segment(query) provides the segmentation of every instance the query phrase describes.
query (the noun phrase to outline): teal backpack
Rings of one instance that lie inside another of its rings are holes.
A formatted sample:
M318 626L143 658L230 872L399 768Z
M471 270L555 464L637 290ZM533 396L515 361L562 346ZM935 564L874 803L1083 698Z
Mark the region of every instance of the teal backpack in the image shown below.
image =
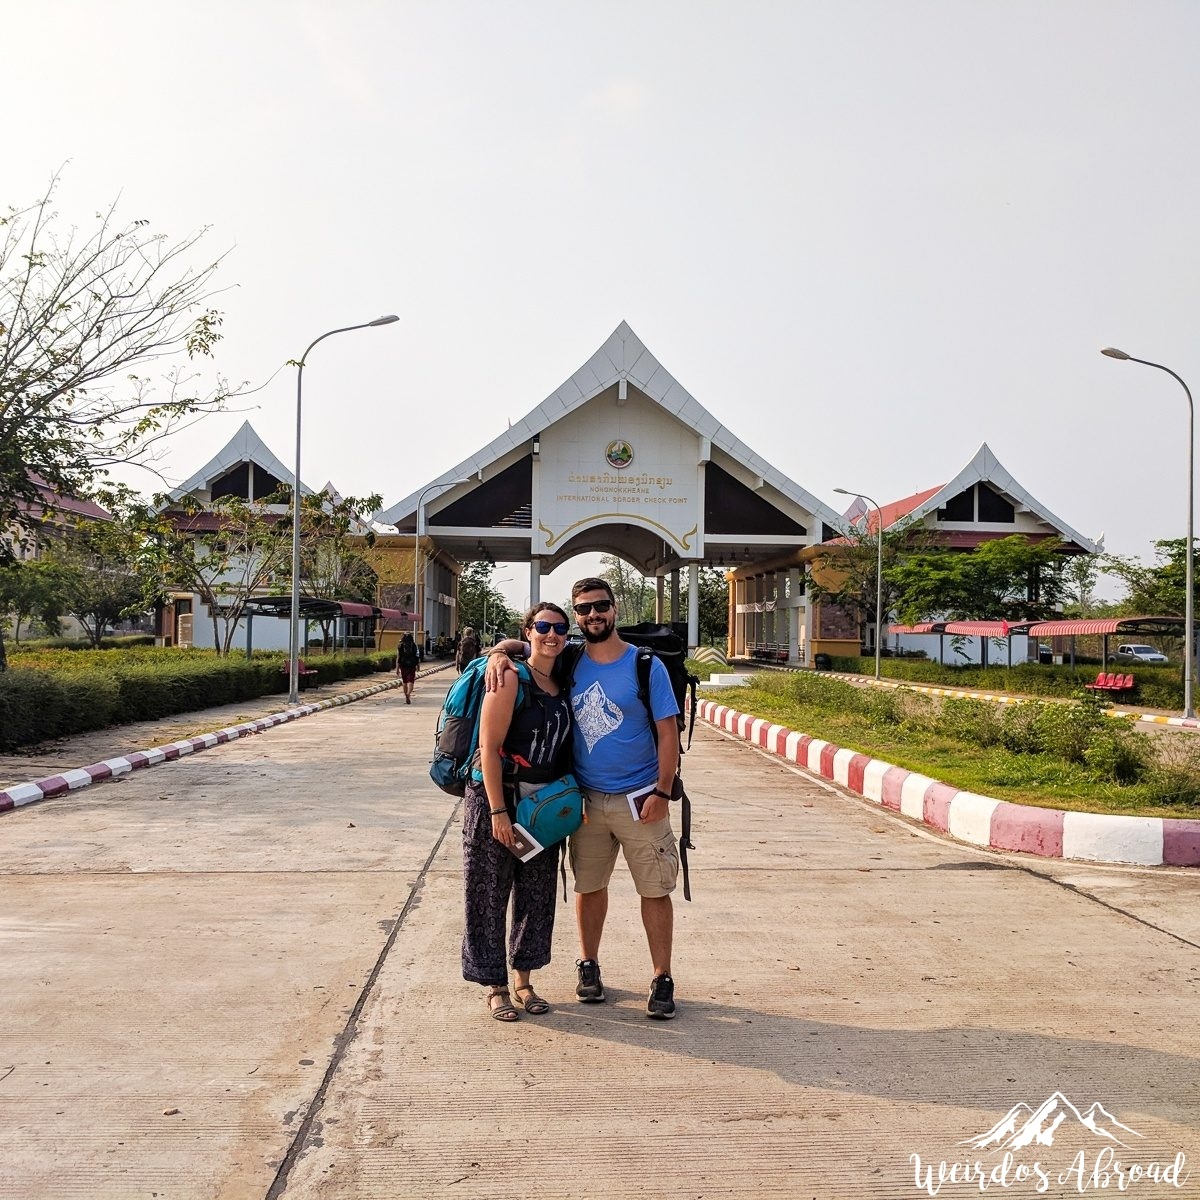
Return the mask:
M433 758L430 769L430 777L441 789L451 795L462 797L470 780L481 782L482 776L476 763L482 702L485 690L484 678L488 661L487 655L471 660L448 691L437 721ZM518 711L527 701L532 676L524 663L517 663L519 686L514 711Z

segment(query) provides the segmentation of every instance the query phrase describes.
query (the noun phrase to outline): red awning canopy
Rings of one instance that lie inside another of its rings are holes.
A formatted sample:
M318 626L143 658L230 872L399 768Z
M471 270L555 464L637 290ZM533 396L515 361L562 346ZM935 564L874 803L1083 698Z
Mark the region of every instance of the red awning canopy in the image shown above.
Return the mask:
M889 632L897 634L947 634L999 638L1006 637L1014 633L1026 633L1030 631L1030 622L1024 621L1006 622L1002 620L992 621L957 621L921 623L909 626L901 625L889 625Z
M982 621L984 620L948 622L944 628L944 633L995 638L1002 638L1014 633L1026 633L1029 627L1030 622L1009 622L1002 620Z
M1067 636L1112 634L1118 632L1122 623L1120 619L1112 618L1108 619L1062 620L1041 622L1031 626L1030 633L1034 636Z
M377 612L373 605L343 600L335 602L343 615L357 617L373 617Z
M1051 637L1122 634L1167 634L1182 635L1184 628L1184 618L1176 616L1127 616L1111 618L1078 620L1064 620L1041 622L1029 627L1030 635Z
M943 634L989 637L1004 637L1016 633L1037 637L1057 637L1122 634L1183 634L1184 618L1169 616L1129 616L1099 619L1059 620L1038 622L1022 621L963 621L929 622L910 625L889 625L888 632L894 634Z

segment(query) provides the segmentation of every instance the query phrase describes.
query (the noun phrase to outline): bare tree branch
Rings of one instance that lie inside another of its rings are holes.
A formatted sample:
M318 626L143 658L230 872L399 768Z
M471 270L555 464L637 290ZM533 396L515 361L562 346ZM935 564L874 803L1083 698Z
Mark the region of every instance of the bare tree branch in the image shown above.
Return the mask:
M221 338L222 315L211 305L218 292L213 278L223 259L192 265L206 229L174 242L141 220L119 222L115 203L97 215L92 230L55 232L59 217L52 204L60 179L56 173L41 200L0 217L0 527L8 527L38 495L29 472L39 475L56 491L80 494L110 464L137 462L153 457L153 447L188 417L220 408L235 391L222 378L208 384L187 363L210 357ZM172 363L157 381L150 374L167 363Z

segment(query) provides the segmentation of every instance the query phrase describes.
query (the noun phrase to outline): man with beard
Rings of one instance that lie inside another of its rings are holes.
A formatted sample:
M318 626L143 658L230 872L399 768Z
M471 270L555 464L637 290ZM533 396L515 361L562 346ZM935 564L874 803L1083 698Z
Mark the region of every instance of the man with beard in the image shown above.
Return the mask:
M673 917L672 897L679 866L678 846L669 820L669 803L679 761L678 710L665 666L652 658L648 699L638 694L637 649L618 635L615 598L606 580L586 577L572 587L572 608L586 644L572 668L565 651L563 667L572 680L574 772L585 794L585 822L569 841L581 957L577 964L577 999L585 1004L603 1002L605 994L598 957L608 906L608 886L620 848L637 889L653 970L645 1014L652 1019L666 1020L675 1017L674 982L671 973ZM489 666L488 687L502 686L510 664L498 654ZM505 640L496 649L511 653L521 652L523 643Z

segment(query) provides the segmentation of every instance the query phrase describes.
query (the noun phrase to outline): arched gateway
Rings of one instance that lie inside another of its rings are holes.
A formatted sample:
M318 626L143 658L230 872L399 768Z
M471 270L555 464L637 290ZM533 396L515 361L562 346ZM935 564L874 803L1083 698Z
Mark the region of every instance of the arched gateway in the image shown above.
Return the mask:
M453 631L454 582L459 564L480 560L530 563L529 601L540 600L541 577L580 552L615 554L657 580L659 619L678 619L681 573L689 574L688 642L698 644L697 573L703 563L731 569L755 562L796 562L796 552L835 534L840 517L753 452L700 405L657 360L624 321L586 363L530 413L476 453L376 517L396 527L395 548L420 546L433 565L419 586L416 606L430 635ZM799 570L791 565L771 602L771 621L780 613L776 639L798 661L803 601ZM409 557L413 569L395 583L423 574Z

